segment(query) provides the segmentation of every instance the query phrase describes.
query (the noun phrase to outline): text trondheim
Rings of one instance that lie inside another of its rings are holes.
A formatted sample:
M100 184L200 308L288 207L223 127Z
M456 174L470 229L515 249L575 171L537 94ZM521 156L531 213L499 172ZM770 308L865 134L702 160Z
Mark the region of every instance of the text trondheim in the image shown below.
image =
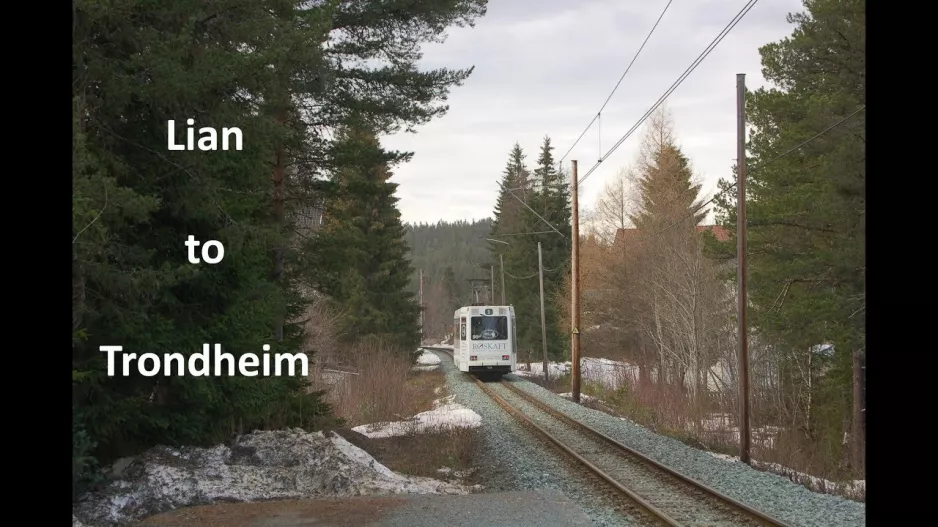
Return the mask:
M295 376L297 362L299 362L301 374L307 377L309 368L307 355L303 353L277 353L272 358L270 353L257 354L247 353L240 356L237 361L231 353L222 353L220 344L214 344L214 351L210 353L210 344L205 343L201 353L194 353L187 358L182 353L165 353L161 356L154 353L144 353L139 356L135 353L122 353L122 376L130 376L131 364L136 361L136 368L140 375L148 377L156 376L162 372L165 376L208 376L235 375L235 362L240 375L250 377L261 375L270 376L273 362L273 376L283 376L283 366L286 361L288 376ZM116 376L116 353L123 351L123 345L99 346L100 351L107 353L108 376ZM270 346L265 344L262 349L266 352L270 350ZM262 374L257 371L258 367L262 367Z

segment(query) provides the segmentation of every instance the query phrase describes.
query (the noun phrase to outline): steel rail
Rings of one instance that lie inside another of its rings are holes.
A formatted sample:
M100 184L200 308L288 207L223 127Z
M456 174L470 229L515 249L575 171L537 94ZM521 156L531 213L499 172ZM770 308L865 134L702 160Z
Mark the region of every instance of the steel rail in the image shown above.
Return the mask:
M501 384L519 396L545 412L573 426L587 431L611 445L668 474L690 485L699 489L733 507L744 511L759 520L775 527L791 527L785 523L724 494L717 490L707 485L689 477L663 464L593 428L586 424L572 418L548 405L534 396L514 386L509 382L502 379Z
M656 518L663 521L671 527L682 527L682 525L629 489L624 486L618 481L584 458L514 407L477 378L473 377L473 379L483 392L487 394L508 412L538 431L562 450L585 466L617 490L624 494Z
M514 393L546 413L575 427L586 431L616 448L667 474L704 492L732 507L744 511L758 520L774 527L789 527L791 526L767 514L726 495L715 489L683 474L614 439L590 426L572 418L505 380L500 380L501 384ZM472 378L482 390L510 413L516 416L537 430L555 444L620 491L624 493L654 515L671 525L676 526L681 525L630 490L624 487L613 478L575 452L506 401L476 377ZM453 357L453 350L446 348L425 346L424 349L444 352Z

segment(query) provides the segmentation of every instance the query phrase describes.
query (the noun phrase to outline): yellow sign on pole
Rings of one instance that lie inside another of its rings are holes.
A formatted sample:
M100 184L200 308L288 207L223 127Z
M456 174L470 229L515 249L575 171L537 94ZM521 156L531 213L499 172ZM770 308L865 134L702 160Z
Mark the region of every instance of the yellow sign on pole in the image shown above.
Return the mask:
M573 332L573 334L579 334L578 328L574 327Z

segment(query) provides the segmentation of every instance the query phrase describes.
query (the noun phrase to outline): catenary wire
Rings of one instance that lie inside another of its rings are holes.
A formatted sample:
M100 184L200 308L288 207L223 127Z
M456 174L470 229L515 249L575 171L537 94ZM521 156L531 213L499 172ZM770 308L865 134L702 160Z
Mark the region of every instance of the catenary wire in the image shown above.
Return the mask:
M599 110L570 148L567 151L560 159L558 163L561 167L564 160L576 146L593 124L599 119L602 112L607 105L647 43L654 32L673 1L669 0L653 26L636 52L631 61L621 76L613 89Z
M580 186L598 167L606 159L627 139L638 129L641 125L686 79L727 35L760 0L750 0L724 28L686 70L641 118L594 164L578 182Z
M865 109L865 104L854 111L815 135L793 147L778 155L773 157L747 172L748 176L783 158L798 150L829 132L847 121ZM717 199L719 192L708 200L697 207L684 217L665 227L647 238L648 240L653 239L671 228L683 222L692 217L705 207ZM735 187L738 184L735 181L727 187L727 190Z

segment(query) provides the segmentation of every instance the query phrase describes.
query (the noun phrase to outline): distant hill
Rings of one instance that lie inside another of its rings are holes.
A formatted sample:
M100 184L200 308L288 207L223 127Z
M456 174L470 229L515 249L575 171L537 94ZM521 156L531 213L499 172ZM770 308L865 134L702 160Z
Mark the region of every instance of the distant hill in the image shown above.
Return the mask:
M418 273L421 268L424 273L424 284L425 292L430 285L441 281L444 269L448 266L453 268L459 295L461 301L470 301L471 295L470 278L489 278L488 266L490 258L488 243L483 239L491 233L492 219L485 219L472 222L462 221L450 223L441 221L435 224L406 224L408 241L412 249L412 260L415 271L412 281L412 289L415 293L419 291ZM477 268L473 264L485 266L485 270Z

